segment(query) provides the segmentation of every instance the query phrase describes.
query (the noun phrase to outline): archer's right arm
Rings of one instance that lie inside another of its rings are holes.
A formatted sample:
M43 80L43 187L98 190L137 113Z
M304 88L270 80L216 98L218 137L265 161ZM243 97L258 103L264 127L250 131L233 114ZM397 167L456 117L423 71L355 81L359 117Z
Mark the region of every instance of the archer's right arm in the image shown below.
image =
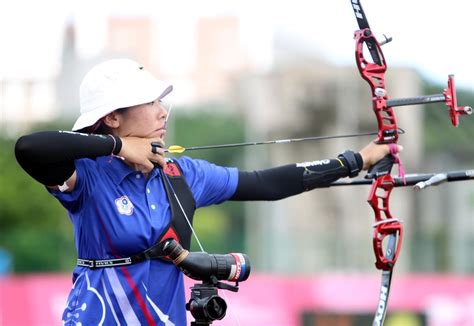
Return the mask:
M156 139L133 137L121 137L110 135L89 134L66 131L45 131L23 136L18 139L15 148L15 155L18 162L23 169L37 181L53 189L64 191L72 191L76 185L75 160L83 158L89 158L94 159L101 156L116 155L120 156L130 165L136 169L145 173L149 172L154 168L154 164L164 166L163 150L159 147L154 154L151 150L151 142L161 141Z
M121 151L122 146L122 142L120 138L112 135L95 135L63 131L44 131L20 137L15 146L15 155L18 162L23 169L32 177L39 182L53 189L59 189L65 191L73 191L76 180L75 166L74 162L76 159L87 158L95 159L96 157L117 154Z

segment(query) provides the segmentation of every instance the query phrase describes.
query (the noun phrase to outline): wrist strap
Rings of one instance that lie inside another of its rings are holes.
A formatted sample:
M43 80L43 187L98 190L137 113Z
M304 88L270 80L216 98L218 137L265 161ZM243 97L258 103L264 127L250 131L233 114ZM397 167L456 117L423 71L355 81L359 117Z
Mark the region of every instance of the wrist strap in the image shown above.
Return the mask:
M356 155L353 151L347 150L346 151L340 154L339 154L338 158L344 162L349 171L349 177L352 178L357 176L361 170L361 164L359 164L359 160L358 160Z

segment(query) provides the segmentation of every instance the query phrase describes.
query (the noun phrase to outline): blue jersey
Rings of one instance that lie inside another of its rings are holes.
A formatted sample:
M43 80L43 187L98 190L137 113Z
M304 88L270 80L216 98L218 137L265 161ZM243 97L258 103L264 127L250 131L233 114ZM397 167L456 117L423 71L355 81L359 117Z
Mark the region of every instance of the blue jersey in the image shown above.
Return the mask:
M79 258L90 259L108 259L128 256L145 250L153 245L170 222L170 207L159 171L155 168L146 179L142 173L135 171L118 158L100 157L95 160L89 159L76 160L77 181L74 190L69 193L50 191L68 211L74 227L75 244ZM186 325L185 297L183 275L173 264L159 260L148 260L134 265L109 268L92 269L76 266L73 275L73 284L63 316L63 323L67 325L119 325ZM177 160L195 200L197 208L222 202L230 198L236 190L238 179L238 169L220 167L204 161L183 157Z

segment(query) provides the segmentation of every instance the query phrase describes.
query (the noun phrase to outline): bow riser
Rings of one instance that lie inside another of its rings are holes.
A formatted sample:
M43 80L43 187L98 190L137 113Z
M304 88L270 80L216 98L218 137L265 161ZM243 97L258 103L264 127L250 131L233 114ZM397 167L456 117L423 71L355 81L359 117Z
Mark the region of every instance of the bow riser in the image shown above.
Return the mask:
M401 249L403 233L403 228L401 223L391 215L389 204L391 193L394 187L394 179L389 173L376 179L372 185L368 198L368 202L374 212L375 220L373 238L373 247L376 260L375 264L378 269L385 270L391 270L397 261L398 255ZM383 241L387 235L392 235L396 240L396 249L394 254L388 251L393 249L389 248L385 251L383 247Z
M398 258L401 249L403 237L403 228L402 224L398 221L394 220L395 221L386 222L374 226L373 239L373 246L376 259L375 265L377 269L382 270L388 271L392 270ZM391 236L395 239L396 243L396 248L394 253L392 252L393 248L388 247L384 250L383 241L387 236Z
M372 97L372 105L378 124L378 143L396 143L398 139L398 130L397 123L393 109L387 105L387 94L385 86L385 73L387 69L385 58L381 49L381 45L373 35L369 29L357 30L354 35L356 42L356 48L355 53L357 65L362 78L367 81L371 89ZM372 48L378 53L376 57L379 63L373 63L368 61L364 56L364 45L373 44Z
M397 123L393 109L387 105L387 92L385 88L385 73L387 69L385 58L381 49L381 46L370 30L366 28L355 32L354 36L356 44L356 62L361 76L370 85L372 96L372 107L376 117L378 125L378 143L397 143L398 139L398 130ZM374 212L375 220L373 239L373 247L376 260L375 266L379 269L389 271L394 267L400 251L402 242L403 230L401 223L394 219L391 214L389 205L391 193L394 187L394 179L389 173L393 164L392 160L384 160L389 163L384 170L388 173L384 175L376 175L369 194L368 201ZM369 62L364 56L364 45L371 46L371 53L377 53L372 57L376 62ZM391 236L396 244L396 248L388 248L384 250L383 242L386 236Z

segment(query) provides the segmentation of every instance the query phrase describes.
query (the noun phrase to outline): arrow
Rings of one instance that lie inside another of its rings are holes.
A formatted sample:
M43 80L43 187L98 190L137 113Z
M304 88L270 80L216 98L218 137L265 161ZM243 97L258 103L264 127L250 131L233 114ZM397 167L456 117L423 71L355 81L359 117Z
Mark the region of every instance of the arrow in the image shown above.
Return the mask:
M189 147L185 147L178 145L172 145L163 151L165 152L172 153L176 153L180 154L186 151L197 150L213 149L228 148L261 145L291 143L307 141L312 141L332 139L357 137L373 135L377 135L377 132L366 132L368 133L348 134L344 135L326 136L318 136L301 138L287 139L274 140L253 142L248 142L228 144L210 145ZM399 134L403 134L406 132L400 128L398 132Z

